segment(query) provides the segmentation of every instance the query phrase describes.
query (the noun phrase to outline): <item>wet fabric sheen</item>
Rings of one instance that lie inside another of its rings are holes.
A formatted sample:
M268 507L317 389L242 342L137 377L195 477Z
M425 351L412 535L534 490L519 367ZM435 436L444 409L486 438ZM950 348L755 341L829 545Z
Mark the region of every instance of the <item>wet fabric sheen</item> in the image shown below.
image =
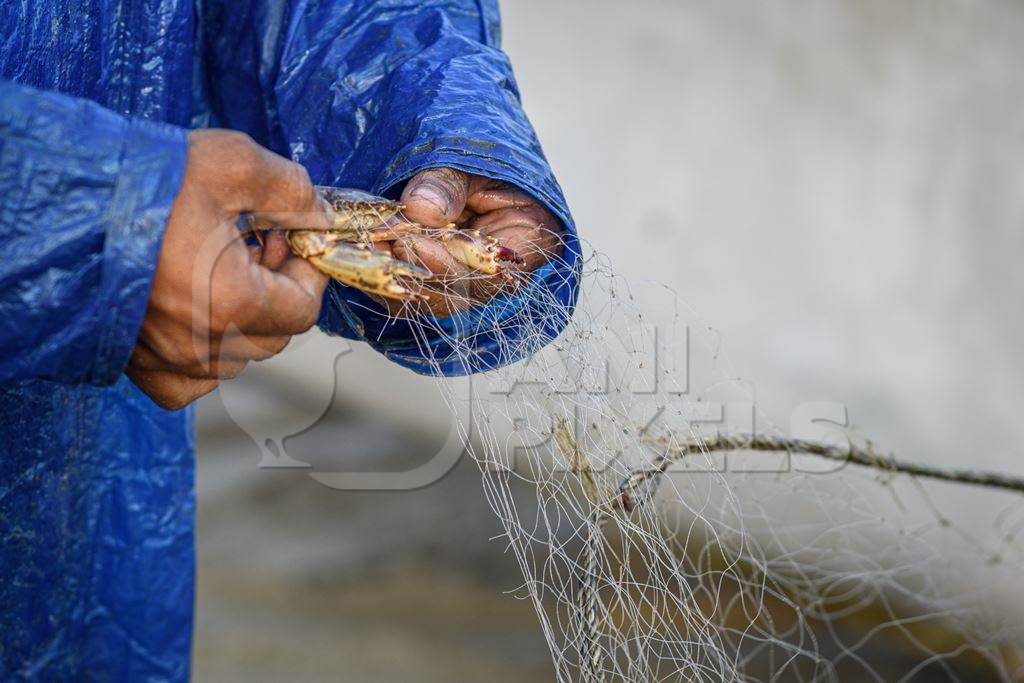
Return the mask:
M394 195L408 177L426 167L449 166L511 181L546 203L570 231L563 263L542 268L522 295L428 325L440 331L423 341L410 324L390 323L374 303L355 290L332 284L319 323L328 332L366 341L400 364L428 373L425 357L438 358L444 374L473 372L507 362L558 333L565 321L551 319L525 346L516 338L518 327L497 325L510 310L528 313L541 290L570 307L574 303L578 246L565 202L520 105L512 70L500 48L497 9L492 0L356 1L41 0L0 5L0 448L0 679L187 680L194 592L194 508L192 410L163 412L128 382L123 373L143 317L166 219L182 177L189 127L221 126L246 131L263 144L306 165L315 182ZM473 356L456 353L458 339L473 339Z

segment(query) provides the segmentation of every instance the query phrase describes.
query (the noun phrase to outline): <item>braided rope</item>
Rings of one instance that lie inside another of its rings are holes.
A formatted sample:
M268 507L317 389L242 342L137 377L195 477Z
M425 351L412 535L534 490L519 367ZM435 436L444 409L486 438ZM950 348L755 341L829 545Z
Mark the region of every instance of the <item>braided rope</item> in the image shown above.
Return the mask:
M579 598L581 627L580 658L583 669L583 680L587 683L599 683L603 680L602 669L602 652L599 641L601 628L600 610L601 606L597 583L600 572L600 552L604 537L604 526L608 516L599 508L594 511L589 521L586 545L586 565L584 578L581 582Z
M653 500L664 475L672 463L692 455L729 451L748 451L812 455L830 460L849 463L882 471L989 488L1001 489L1024 494L1024 478L1003 473L966 469L945 468L901 461L893 457L876 454L871 444L842 448L812 441L771 436L715 435L700 439L676 440L673 436L643 437L644 443L663 449L650 468L634 470L622 481L616 498L604 504L598 504L593 473L586 456L569 431L567 423L556 427L556 442L581 479L587 496L595 507L588 521L585 566L577 606L581 627L580 654L583 678L588 683L602 682L602 653L600 647L600 601L597 584L600 566L600 552L606 524L611 517L610 511L618 509L628 514Z
M714 435L703 439L690 439L678 441L671 437L644 437L644 442L664 449L666 453L660 458L667 461L660 467L659 472L664 472L670 461L679 460L689 455L719 451L737 451L741 450L811 455L839 462L846 462L887 472L904 474L931 479L1024 493L1024 478L1003 473L968 469L946 468L898 460L892 455L885 456L877 454L870 443L864 446L852 445L844 448L806 440L768 436L730 435Z

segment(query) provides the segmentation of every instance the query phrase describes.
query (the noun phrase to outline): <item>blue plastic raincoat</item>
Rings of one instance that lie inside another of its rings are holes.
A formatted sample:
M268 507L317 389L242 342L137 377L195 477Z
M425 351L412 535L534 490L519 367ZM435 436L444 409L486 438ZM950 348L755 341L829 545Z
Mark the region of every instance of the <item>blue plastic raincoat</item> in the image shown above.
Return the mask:
M188 677L192 611L194 506L192 411L161 411L123 375L145 310L165 221L182 177L188 127L221 126L247 131L259 142L307 166L315 182L394 194L406 178L429 166L449 166L510 181L546 203L571 231L563 262L540 270L524 295L440 322L424 348L407 325L390 324L361 293L337 286L325 301L320 326L334 333L367 341L396 361L425 372L424 355L442 359L445 374L469 372L506 362L522 326L498 324L512 312L555 335L566 321L530 309L540 294L573 304L577 248L565 202L522 109L511 68L500 48L495 0L133 0L42 0L0 3L0 592L0 679L182 680ZM451 339L472 340L473 356L452 355Z

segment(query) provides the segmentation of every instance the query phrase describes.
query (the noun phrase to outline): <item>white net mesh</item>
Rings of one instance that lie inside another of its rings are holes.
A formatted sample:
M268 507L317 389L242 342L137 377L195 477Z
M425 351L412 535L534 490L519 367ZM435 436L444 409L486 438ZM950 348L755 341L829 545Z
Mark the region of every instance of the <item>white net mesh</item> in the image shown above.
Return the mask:
M456 415L470 415L461 426L468 450L480 466L485 495L505 530L502 541L523 572L523 583L510 593L533 602L560 680L615 681L1017 680L1021 676L1024 627L1007 600L1024 565L1018 533L1024 523L1024 508L1018 493L976 487L970 496L999 497L1001 511L982 532L964 526L944 497L951 488L975 483L1013 489L1020 484L1011 478L910 466L879 456L870 444L850 438L842 413L821 405L783 431L757 412L751 384L731 374L720 357L718 333L684 310L672 292L655 284L633 285L613 275L604 257L587 254L580 306L559 339L523 361L471 380L446 382L445 394ZM563 305L540 301L541 316L511 310L502 323L519 327L516 344L532 351L543 334L539 320L566 314ZM460 355L476 353L472 340L449 340ZM536 504L524 508L522 490L531 490Z

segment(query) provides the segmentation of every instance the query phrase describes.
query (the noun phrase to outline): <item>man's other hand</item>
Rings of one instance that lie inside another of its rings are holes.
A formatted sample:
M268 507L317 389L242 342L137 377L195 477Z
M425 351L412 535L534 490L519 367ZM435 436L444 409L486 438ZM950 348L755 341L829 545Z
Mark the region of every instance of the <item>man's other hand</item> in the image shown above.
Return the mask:
M257 145L246 135L231 131L208 130L191 132L183 182L173 204L163 240L148 306L127 373L133 382L163 408L178 409L215 389L219 379L237 376L249 361L266 359L284 350L292 335L307 331L317 319L327 278L303 260L292 256L281 232L272 232L263 248L247 247L235 222L243 211L284 227L326 227L326 212L304 168Z
M435 168L422 171L410 180L404 190L401 201L405 206L404 213L409 219L431 227L443 227L453 223L461 229L477 229L483 235L496 239L501 245L511 248L525 260L523 265L505 264L506 270L525 272L534 270L560 253L562 229L558 220L541 204L517 188L502 182L448 168ZM403 239L388 245L395 257L424 267L441 277L441 286L427 282L415 288L428 297L425 306L434 315L445 316L464 310L509 290L513 285L499 277L488 277L474 272L451 256L439 240L422 236ZM384 300L385 304L396 314L402 312L402 303Z

